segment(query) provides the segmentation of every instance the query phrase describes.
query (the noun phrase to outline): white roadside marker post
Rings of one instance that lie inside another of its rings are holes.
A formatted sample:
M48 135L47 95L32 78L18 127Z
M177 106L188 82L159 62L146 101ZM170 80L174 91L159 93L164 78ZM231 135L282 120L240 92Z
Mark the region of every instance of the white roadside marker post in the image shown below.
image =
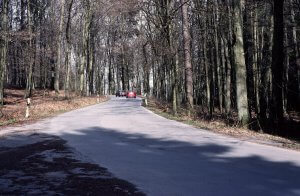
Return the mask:
M26 105L26 111L25 118L29 118L30 114L30 110L29 112L31 102L30 98L27 98L27 105L26 103L27 107Z
M148 104L148 99L147 101L148 97L147 92L145 95L145 105L147 108Z
M147 93L145 93L143 97L143 93L142 96L142 105L146 107L148 106Z
M100 97L98 93L97 96L97 103L100 103Z

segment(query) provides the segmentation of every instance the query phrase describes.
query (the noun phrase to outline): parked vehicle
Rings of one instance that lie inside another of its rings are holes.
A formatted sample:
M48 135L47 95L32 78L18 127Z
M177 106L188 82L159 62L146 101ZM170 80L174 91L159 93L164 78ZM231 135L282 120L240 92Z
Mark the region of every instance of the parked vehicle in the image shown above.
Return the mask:
M126 92L122 90L118 90L116 93L116 97L122 97L126 96Z
M136 92L132 91L128 91L126 95L126 98L136 98Z

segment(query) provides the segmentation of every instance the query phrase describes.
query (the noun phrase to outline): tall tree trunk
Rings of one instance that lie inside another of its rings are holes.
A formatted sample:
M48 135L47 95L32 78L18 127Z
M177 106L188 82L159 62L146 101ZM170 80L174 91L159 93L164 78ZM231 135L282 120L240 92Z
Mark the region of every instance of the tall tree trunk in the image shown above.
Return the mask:
M220 62L219 47L219 43L218 24L217 25L218 18L218 11L219 13L218 4L218 0L214 0L214 11L213 15L214 33L214 38L215 50L215 54L217 73L218 94L219 104L219 108L221 113L223 113L223 96L222 79L222 66Z
M59 87L60 89L59 83L60 71L60 67L62 63L62 54L63 38L63 25L65 9L65 0L61 0L61 11L60 15L59 30L58 47L57 57L57 61L55 67L55 74L54 83L55 93L58 94L59 94Z
M71 15L73 3L74 0L71 0L68 7L68 17L66 27L66 41L67 45L66 48L65 67L66 71L65 82L65 97L68 98L69 98L70 94L70 72L71 54L71 39L70 35L71 23Z
M172 95L173 93L172 99L172 103L173 111L174 115L177 115L178 113L178 108L177 104L178 96L178 74L179 64L178 55L176 52L175 57L175 61L173 67L173 90Z
M188 10L188 5L186 1L185 0L181 0L182 8L181 7L182 13L182 27L183 31L184 47L184 56L186 84L186 93L188 104L188 105L190 112L193 108L193 75L192 70L191 51L191 47L190 49L191 43L191 38L189 30Z
M7 44L8 28L8 21L7 17L8 11L8 6L9 0L3 0L2 3L1 18L0 16L1 22L1 28L2 32L0 34L0 105L3 105L4 103L4 78L6 66L7 58L7 48L8 42ZM1 118L1 114L0 112L0 116Z
M284 30L284 45L285 51L284 49L285 55L284 69L283 80L283 86L282 90L283 96L283 111L284 115L288 115L287 111L288 97L288 91L289 71L289 63L290 59L288 45L288 35L287 28L285 25Z
M113 80L112 65L112 60L113 56L112 55L112 50L110 45L109 48L107 52L108 58L109 58L108 61L108 92L111 96L112 93L113 85ZM110 44L109 40L108 43L109 44Z
M261 38L261 45L260 54L261 58L260 60L262 64L261 67L261 75L260 106L260 110L259 119L263 122L261 123L266 123L267 117L270 117L270 99L272 90L271 89L272 84L271 83L272 79L271 72L272 54L273 40L274 22L273 11L273 6L271 6L271 13L270 11L271 16L269 20L270 24L270 31L268 34L268 43L265 39L265 27L262 27ZM264 52L265 47L268 46L267 51L269 52ZM267 62L264 61L264 57L265 58ZM267 12L267 8L266 6L266 10Z
M82 59L79 72L80 76L80 92L82 96L85 95L86 82L85 71L87 67L89 55L89 40L90 22L90 14L91 16L90 4L89 0L85 0L85 7L84 20L83 39L83 47L82 51L83 51L82 55Z
M95 60L95 49L94 36L91 32L90 36L90 40L89 55L89 71L88 69L89 77L89 95L92 95L94 92L94 76Z
M26 89L25 96L26 98L31 97L32 93L33 82L33 66L34 62L33 51L33 34L32 25L33 27L32 21L32 17L31 8L32 0L28 0L27 3L28 3L27 6L28 24L29 42L29 49L31 50L29 53L29 66L27 78Z
M255 102L255 106L256 114L258 114L260 113L259 90L260 83L259 82L260 74L260 70L258 64L258 16L256 6L257 8L257 3L255 3L254 15L253 20L253 76L254 86Z
M279 128L279 126L283 121L283 99L282 95L283 79L284 56L284 33L283 10L283 0L274 0L274 34L273 39L272 62L272 80L273 86L272 84L273 91L271 113L272 119L275 124L276 127Z
M291 22L293 26L292 28L292 32L293 38L292 37L293 44L293 48L295 56L297 73L298 89L298 108L296 109L300 110L300 55L299 46L297 40L297 24L295 20L295 12L293 6L291 8ZM292 0L290 0L290 4L292 5Z
M150 69L151 69L149 64L147 55L147 51L146 46L147 48L147 43L143 45L143 50L142 48L144 60L145 65L144 68L144 73L145 77L143 78L143 82L145 87L145 91L147 94L147 96L150 95ZM144 93L143 91L142 93Z
M211 93L211 78L210 69L208 61L207 52L208 54L207 45L207 39L206 39L208 35L207 34L207 28L206 30L207 24L207 20L205 20L204 23L204 32L205 30L203 41L203 55L205 71L205 75L206 89L206 104L209 112L209 116L211 119L213 110L212 108Z
M225 37L224 40L224 51L226 62L226 66L227 64L225 75L226 73L225 90L226 95L225 98L225 106L226 114L229 115L231 111L231 63L229 55L228 43L227 42Z
M234 31L235 37L234 48L234 52L236 75L236 83L237 103L238 115L238 119L243 126L247 125L249 121L248 99L247 98L247 78L245 59L244 52L243 33L242 28L243 30L242 19L242 10L243 0L234 0Z
M121 78L122 86L122 90L128 90L130 89L126 89L125 76L125 52L124 45L122 45L121 48L121 54L122 62L121 60L122 64L121 73L122 74Z
M233 36L232 29L232 16L231 1L229 0L226 1L227 5L227 11L228 29L228 36L225 38L224 39L226 61L227 63L225 89L226 92L225 105L226 114L229 115L231 111L231 76L232 58L232 48L231 50L232 44L232 40ZM227 37L228 41L226 39Z

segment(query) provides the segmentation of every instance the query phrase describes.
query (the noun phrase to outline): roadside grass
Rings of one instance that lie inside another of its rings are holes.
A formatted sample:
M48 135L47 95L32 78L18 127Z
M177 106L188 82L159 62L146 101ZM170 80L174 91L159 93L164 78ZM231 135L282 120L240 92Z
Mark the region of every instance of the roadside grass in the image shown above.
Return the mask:
M74 93L70 94L68 99L65 98L63 91L57 96L54 91L34 90L33 95L31 99L30 114L29 118L25 118L26 105L26 101L24 98L24 90L16 89L5 89L5 93L4 104L0 109L1 114L0 121L0 127L4 127L10 125L15 125L33 121L49 117L55 116L62 113L103 102L108 100L108 98L104 96L96 97L98 96L84 97L79 96Z
M233 116L232 119L223 119L219 117L216 117L209 119L202 115L197 114L189 117L186 109L182 107L178 108L178 114L176 115L173 114L171 105L167 103L162 103L152 98L148 100L148 106L142 105L156 114L168 119L173 120L187 124L198 128L203 129L224 135L229 136L256 143L274 146L285 148L292 149L300 151L300 141L264 133L261 131L256 131L250 130L246 128L241 127L237 124L234 123Z

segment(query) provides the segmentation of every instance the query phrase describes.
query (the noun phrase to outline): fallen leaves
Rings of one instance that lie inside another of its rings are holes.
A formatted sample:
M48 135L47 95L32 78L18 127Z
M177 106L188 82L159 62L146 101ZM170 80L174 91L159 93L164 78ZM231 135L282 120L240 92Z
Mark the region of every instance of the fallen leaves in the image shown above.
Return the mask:
M260 132L253 131L245 128L239 127L235 125L230 125L220 118L217 118L208 120L204 118L199 117L189 118L186 111L183 107L178 109L178 115L174 116L171 109L166 109L172 107L166 103L161 103L153 99L149 99L147 108L151 110L157 114L169 119L179 121L196 127L214 132L220 134L242 139L248 141L263 144L275 146L292 149L300 150L300 143L297 141L289 139Z
M95 104L98 102L98 96L86 97L76 96L76 94L71 94L69 99L66 99L63 92L61 92L58 97L54 92L47 92L47 95L44 90L35 90L31 99L30 114L30 118L25 118L26 105L26 101L24 98L24 90L10 89L6 89L5 94L6 96L4 100L5 104L1 109L2 113L0 120L0 126L3 126L23 122L30 121L51 116L64 112ZM108 98L104 96L100 96L99 101L102 102L106 101Z

